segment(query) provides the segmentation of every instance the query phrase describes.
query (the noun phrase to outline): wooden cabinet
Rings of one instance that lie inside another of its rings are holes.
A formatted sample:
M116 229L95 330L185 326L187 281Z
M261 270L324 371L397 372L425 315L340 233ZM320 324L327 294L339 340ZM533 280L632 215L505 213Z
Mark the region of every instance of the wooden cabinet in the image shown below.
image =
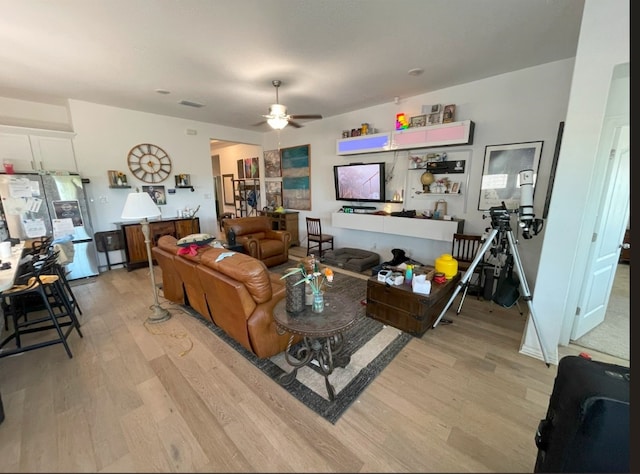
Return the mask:
M411 218L388 216L383 216L368 214L343 213L332 213L332 226L342 228L398 235L451 242L453 239L453 233L462 233L464 230L464 220L460 219L446 220L438 219Z
M120 226L122 228L125 242L125 251L127 267L128 271L148 265L148 261L145 240L140 223L121 223ZM191 234L200 232L199 218L186 218L184 219L174 219L149 222L150 231L151 247L155 246L159 238L164 235L171 235L179 239Z
M15 172L28 172L45 170L52 171L58 170L65 171L77 171L77 167L72 139L75 134L67 132L33 129L18 127L0 126L0 160L8 160L13 163Z
M281 230L290 232L291 236L291 246L299 246L299 241L298 212L282 212L260 211L260 215L265 215L270 218L273 230Z
M431 291L429 295L414 293L410 285L405 283L398 285L388 285L377 280L377 276L371 277L367 282L367 299L366 312L367 316L407 332L417 337L421 337L427 330L431 328L448 301L461 277L459 272L453 278L441 284L432 282ZM425 268L425 273L433 268Z

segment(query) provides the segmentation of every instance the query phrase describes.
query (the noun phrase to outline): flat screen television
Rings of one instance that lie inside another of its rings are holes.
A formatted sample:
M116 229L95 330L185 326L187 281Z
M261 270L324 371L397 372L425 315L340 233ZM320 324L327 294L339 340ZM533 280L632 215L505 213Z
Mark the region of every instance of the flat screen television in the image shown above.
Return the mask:
M334 176L336 200L362 202L385 202L385 162L377 162L375 163L362 163L334 166Z

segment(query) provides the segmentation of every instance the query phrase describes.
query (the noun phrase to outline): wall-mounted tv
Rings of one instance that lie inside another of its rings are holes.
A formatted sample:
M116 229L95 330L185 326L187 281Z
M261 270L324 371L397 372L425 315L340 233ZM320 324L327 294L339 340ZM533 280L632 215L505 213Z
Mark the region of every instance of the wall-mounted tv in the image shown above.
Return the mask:
M364 202L385 202L385 162L377 162L375 163L360 163L345 165L334 165L334 175L336 200Z

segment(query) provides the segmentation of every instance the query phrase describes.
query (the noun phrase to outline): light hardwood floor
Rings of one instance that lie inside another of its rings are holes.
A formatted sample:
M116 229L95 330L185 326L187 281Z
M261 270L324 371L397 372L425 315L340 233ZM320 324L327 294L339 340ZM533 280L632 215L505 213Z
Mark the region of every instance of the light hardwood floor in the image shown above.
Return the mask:
M61 344L0 360L0 389L7 419L0 425L0 471L5 472L452 472L532 472L536 455L534 436L539 420L544 417L557 368L518 353L524 322L515 309L504 310L469 296L453 325L442 325L411 341L333 426L308 409L194 319L162 300L174 316L169 322L148 326L144 324L152 298L147 268L134 271L115 269L73 289L85 314L80 317L84 339L73 333L69 339L74 358L69 360ZM591 351L595 359L619 363L623 362ZM567 347L562 353L575 355L582 349Z

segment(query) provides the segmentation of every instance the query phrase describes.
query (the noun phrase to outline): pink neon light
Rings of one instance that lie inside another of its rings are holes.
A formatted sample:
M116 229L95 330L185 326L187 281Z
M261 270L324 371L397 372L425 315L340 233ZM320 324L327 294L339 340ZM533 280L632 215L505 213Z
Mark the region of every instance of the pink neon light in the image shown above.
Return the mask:
M456 126L440 128L435 128L429 131L428 127L424 130L404 132L404 133L395 135L394 140L397 145L411 145L423 143L440 142L444 142L452 140L457 140L465 138L466 128L463 124L459 126Z

